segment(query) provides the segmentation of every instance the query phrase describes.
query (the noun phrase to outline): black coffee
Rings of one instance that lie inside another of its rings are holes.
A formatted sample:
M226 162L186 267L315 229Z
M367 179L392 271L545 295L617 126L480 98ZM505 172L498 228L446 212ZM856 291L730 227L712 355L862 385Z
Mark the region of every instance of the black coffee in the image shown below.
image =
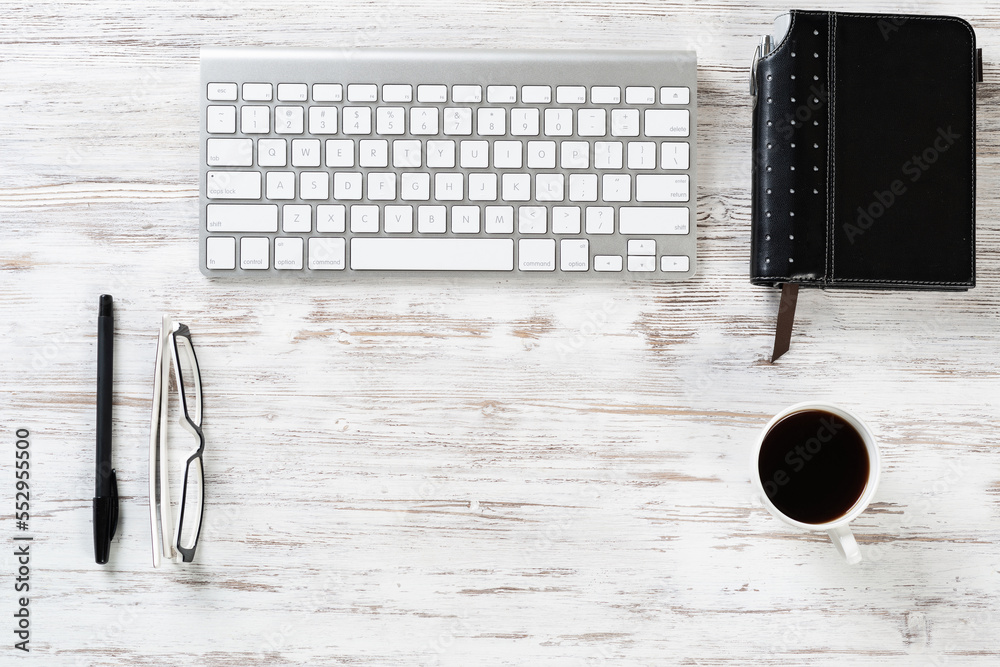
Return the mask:
M765 492L772 503L786 516L803 523L820 524L835 520L845 515L863 494L869 477L870 461L862 435L840 416L821 410L806 410L786 416L774 425L765 436L758 458L758 470Z

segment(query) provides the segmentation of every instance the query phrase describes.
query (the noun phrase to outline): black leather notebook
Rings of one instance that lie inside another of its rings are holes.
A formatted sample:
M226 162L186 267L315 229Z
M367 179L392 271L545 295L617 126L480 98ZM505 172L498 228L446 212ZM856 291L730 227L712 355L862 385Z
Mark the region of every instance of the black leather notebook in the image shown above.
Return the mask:
M756 89L753 123L753 188L751 282L769 286L793 283L824 288L879 288L965 290L975 286L976 86L982 68L973 29L965 20L951 17L853 14L829 12L792 11L786 20L787 31L756 58L751 86Z

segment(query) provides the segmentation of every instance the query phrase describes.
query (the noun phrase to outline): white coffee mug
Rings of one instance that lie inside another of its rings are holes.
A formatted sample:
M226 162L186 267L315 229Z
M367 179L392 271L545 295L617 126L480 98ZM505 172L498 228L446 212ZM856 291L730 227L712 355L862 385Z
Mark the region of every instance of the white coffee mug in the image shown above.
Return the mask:
M856 564L862 560L861 552L848 524L868 507L877 488L880 475L880 453L873 437L866 425L856 416L843 408L824 402L804 402L792 406L782 411L773 417L761 432L754 449L751 478L762 504L772 515L788 524L807 531L825 531L830 537L837 549L849 564ZM767 435L778 422L790 415L808 410L819 410L831 413L841 418L855 429L861 436L867 451L869 460L869 472L866 485L861 495L846 513L834 520L825 523L813 524L798 521L784 514L773 504L764 488L764 483L760 478L758 462L761 448Z

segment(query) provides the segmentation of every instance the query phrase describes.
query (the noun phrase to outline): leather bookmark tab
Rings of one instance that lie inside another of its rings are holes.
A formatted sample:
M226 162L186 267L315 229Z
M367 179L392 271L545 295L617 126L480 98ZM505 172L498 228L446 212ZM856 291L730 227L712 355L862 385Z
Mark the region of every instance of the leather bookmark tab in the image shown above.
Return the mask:
M783 283L777 319L774 346L771 362L773 363L789 350L793 327L799 287L798 283Z

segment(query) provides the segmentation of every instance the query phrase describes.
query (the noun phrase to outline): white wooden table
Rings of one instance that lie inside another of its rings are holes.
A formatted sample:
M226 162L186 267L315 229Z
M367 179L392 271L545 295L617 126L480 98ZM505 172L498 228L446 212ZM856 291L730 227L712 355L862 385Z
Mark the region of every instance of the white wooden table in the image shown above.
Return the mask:
M972 22L987 56L986 81L979 89L978 288L963 294L802 293L793 350L775 366L767 363L778 294L748 283L750 106L746 70L758 36L787 4L677 1L274 1L26 2L5 3L0 31L0 230L0 406L3 520L0 665L592 665L997 665L1000 628L1000 255L997 63L1000 46L1000 2L815 3L823 8L960 14ZM683 284L558 286L471 279L254 286L211 282L197 272L198 47L204 44L693 48L699 52L699 277ZM867 561L853 568L842 563L825 536L796 533L772 518L753 499L747 477L752 440L771 414L806 397L833 400L867 418L883 449L885 468L875 504L854 525ZM206 383L207 524L195 563L151 569L147 504L147 439L155 333L163 310L192 327ZM112 292L118 305L115 452L123 518L108 566L93 563L91 528L97 298ZM14 535L31 535L31 653L14 650ZM31 430L31 520L27 532L15 528L13 462L17 427Z

